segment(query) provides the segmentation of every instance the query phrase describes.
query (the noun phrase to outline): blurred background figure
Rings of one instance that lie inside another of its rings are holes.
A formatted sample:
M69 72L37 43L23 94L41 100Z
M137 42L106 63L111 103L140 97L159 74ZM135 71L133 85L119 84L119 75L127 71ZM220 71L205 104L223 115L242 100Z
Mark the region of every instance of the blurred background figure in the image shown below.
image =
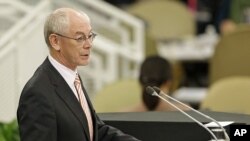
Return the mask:
M219 25L221 34L222 33L228 33L235 30L239 24L250 24L250 1L248 0L222 0L222 2L221 6L225 5L224 6L224 9L222 6L221 10L219 10L218 16L219 22L221 17L221 21Z
M163 58L159 56L148 56L143 62L140 68L139 81L141 88L141 103L133 107L128 108L127 111L133 112L154 111L172 111L176 110L176 109L162 100L157 97L152 96L146 92L146 87L149 86L155 86L160 88L164 93L172 95L170 90L171 88L172 74L172 70L171 65L168 61ZM176 103L173 103L176 105L181 108L181 109L186 110L186 108Z

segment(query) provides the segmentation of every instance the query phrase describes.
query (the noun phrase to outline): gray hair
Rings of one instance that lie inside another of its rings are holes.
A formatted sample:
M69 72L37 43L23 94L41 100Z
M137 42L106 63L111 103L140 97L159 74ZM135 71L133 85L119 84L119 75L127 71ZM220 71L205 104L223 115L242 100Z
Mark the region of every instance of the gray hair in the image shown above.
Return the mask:
M62 10L56 10L56 11L50 14L47 18L45 22L44 29L44 33L45 41L48 47L50 48L51 46L49 39L50 34L55 33L64 34L68 28L69 26L69 19L66 11Z

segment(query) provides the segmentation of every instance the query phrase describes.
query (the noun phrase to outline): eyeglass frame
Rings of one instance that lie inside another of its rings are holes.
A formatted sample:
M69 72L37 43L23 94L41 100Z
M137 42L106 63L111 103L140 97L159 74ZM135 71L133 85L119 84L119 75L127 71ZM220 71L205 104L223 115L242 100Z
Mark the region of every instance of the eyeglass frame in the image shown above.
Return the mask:
M65 38L74 40L78 42L78 43L82 43L82 44L87 40L89 39L92 43L93 41L97 35L96 33L92 32L91 33L91 34L86 37L86 35L84 36L82 36L78 38L69 37L58 33L52 33L54 34ZM92 40L91 38L92 36ZM86 38L83 38L84 37ZM84 39L81 39L82 38Z

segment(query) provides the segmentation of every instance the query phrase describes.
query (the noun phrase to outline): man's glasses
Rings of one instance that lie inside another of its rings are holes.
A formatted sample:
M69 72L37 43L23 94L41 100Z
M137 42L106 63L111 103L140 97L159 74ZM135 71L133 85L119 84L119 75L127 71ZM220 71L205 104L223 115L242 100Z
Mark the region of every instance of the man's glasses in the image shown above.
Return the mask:
M91 42L93 42L94 38L98 35L97 34L92 32L92 34L91 32L88 36L82 35L79 37L75 38L66 36L58 33L53 33L55 34L62 37L70 39L75 40L80 44L84 44L86 40L90 39L88 40Z

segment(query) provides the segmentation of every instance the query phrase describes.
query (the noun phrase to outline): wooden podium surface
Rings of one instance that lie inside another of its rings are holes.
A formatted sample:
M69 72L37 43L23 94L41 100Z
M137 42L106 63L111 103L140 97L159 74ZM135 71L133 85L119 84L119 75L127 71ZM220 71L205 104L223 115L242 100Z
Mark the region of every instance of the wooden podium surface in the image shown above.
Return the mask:
M143 141L207 141L211 139L210 134L204 129L196 123L181 113L179 112L142 112L138 113L98 113L99 117L106 123L117 128L118 128L124 132L132 135ZM231 113L211 112L202 112L208 115L218 121L233 121L233 124L250 124L250 115L236 114ZM205 124L211 122L207 119L193 112L187 112L201 122ZM225 128L229 135L230 130L230 126L226 126Z

